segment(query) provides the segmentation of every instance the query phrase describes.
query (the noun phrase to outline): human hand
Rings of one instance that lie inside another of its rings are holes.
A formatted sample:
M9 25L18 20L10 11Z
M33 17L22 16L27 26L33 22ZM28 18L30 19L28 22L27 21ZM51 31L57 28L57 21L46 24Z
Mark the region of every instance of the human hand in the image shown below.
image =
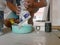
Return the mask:
M19 15L20 13L20 9L21 11L20 6L17 6L16 14Z
M27 8L32 7L33 3L33 1L29 0L25 0L24 3L25 8Z

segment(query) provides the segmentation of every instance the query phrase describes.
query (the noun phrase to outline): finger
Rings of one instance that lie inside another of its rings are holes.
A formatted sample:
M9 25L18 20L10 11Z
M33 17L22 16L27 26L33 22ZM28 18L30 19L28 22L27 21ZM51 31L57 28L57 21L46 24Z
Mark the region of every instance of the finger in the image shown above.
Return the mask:
M16 7L20 9L20 6L18 6Z
M21 13L18 11L16 11L16 14L19 15Z
M27 9L28 7L28 3L26 2L24 2L24 5Z
M18 11L22 9L18 8L17 8Z

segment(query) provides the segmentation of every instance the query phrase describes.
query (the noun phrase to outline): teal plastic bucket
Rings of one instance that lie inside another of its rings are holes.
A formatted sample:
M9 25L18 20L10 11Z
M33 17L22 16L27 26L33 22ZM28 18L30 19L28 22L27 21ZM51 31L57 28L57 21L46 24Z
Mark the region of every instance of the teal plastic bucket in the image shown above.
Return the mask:
M15 33L28 33L32 32L32 25L28 24L26 25L22 25L24 26L20 27L16 24L17 25L12 25L12 32Z

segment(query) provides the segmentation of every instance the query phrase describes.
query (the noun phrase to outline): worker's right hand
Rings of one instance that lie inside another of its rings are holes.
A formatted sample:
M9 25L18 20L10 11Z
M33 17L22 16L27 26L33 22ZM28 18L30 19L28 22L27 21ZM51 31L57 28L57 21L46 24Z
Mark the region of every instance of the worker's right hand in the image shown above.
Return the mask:
M24 6L27 8L29 8L33 6L34 2L34 0L30 1L32 0L25 0L24 2Z

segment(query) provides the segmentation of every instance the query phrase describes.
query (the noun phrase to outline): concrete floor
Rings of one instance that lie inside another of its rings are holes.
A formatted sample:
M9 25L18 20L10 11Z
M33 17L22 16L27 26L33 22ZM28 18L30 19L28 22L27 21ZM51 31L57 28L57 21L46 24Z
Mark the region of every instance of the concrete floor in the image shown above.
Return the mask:
M39 34L35 32L34 32L27 34L15 34L11 32L4 35L0 36L0 45L60 45L60 39L57 37L60 36L60 31L54 31L50 33L48 33L40 31L40 33Z

